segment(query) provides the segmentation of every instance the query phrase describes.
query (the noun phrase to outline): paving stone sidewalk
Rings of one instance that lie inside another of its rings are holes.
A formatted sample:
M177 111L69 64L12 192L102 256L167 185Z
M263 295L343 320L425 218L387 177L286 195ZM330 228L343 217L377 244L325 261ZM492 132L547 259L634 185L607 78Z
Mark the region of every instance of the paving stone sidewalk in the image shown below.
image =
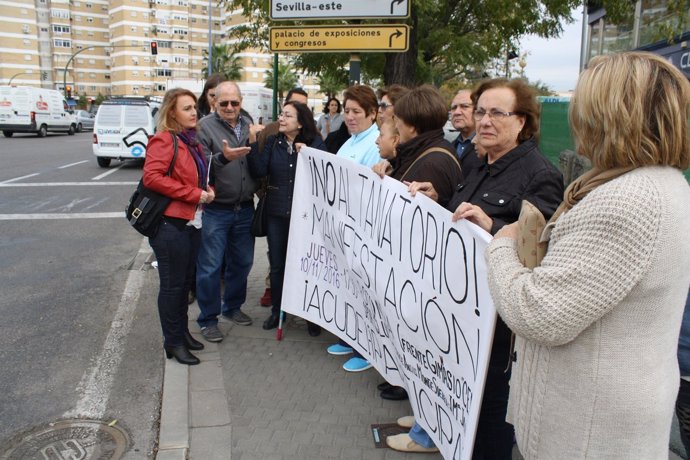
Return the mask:
M202 361L200 365L188 367L167 359L158 460L247 460L394 459L441 460L440 454L404 454L385 448L375 448L370 424L391 423L401 416L411 414L409 401L387 401L380 398L375 386L383 380L374 369L358 373L346 373L341 367L348 357L327 355L326 347L338 340L326 330L317 338L308 336L304 319L289 316L282 342L275 341L275 331L264 331L261 326L270 313L270 309L258 305L265 288L265 277L268 272L265 237L256 240L254 266L249 278L247 300L242 310L254 320L252 326L239 326L222 319L218 325L226 337L219 344L212 344L202 340L195 320L199 311L195 302L190 308L190 331L207 346L198 355ZM513 459L522 459L515 448ZM670 459L681 458L670 453Z

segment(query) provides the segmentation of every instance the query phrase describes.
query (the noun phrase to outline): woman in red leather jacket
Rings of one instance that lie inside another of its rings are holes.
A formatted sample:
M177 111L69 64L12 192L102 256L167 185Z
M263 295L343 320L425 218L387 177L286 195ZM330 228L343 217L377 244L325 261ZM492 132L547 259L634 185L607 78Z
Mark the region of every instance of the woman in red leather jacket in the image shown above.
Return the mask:
M158 299L158 308L164 339L164 348L168 359L173 357L182 364L193 365L201 361L188 350L202 350L204 346L193 338L188 330L188 294L194 279L194 271L200 239L201 216L201 205L212 201L216 195L207 186L207 163L202 150L196 141L196 127L197 123L196 98L192 92L178 88L167 92L160 110L157 134L149 140L143 174L143 182L146 187L172 199L164 214L163 222L157 234L148 240L157 258L160 283ZM172 172L168 177L168 170L176 150L177 154Z

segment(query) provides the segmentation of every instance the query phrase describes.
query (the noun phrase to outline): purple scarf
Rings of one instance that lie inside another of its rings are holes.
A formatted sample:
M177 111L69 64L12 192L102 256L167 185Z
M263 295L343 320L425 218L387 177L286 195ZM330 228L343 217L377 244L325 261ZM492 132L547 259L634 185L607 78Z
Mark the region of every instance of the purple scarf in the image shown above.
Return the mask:
M206 188L206 183L207 165L205 156L201 147L196 139L197 129L186 129L178 133L178 137L186 144L195 161L199 179L199 187L205 190Z

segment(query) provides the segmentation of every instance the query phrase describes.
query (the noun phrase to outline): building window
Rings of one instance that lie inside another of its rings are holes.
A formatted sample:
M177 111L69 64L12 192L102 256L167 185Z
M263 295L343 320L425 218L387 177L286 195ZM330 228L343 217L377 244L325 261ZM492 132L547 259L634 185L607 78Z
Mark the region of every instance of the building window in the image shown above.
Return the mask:
M71 48L71 40L55 39L53 41L53 45L54 47L63 48Z
M87 22L92 23L94 22L94 18L92 17L87 17Z
M156 87L156 91L166 91L166 88L164 84L157 84Z
M164 76L168 77L172 76L172 70L170 69L166 69L158 68L160 69L156 69L156 76Z
M137 27L135 26L131 26L130 29L131 32L137 32Z
M31 55L25 55L24 58L27 61L31 61L32 59Z
M63 34L61 33L69 34L70 32L70 26L62 25L53 25L52 27L53 33L54 33Z
M55 9L51 9L51 16L56 18L65 19L69 19L70 15L69 10Z

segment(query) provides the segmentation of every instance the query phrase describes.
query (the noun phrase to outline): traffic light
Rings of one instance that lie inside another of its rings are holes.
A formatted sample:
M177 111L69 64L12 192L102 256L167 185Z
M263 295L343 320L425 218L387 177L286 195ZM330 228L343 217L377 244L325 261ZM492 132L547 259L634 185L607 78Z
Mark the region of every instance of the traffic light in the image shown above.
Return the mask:
M71 95L72 89L73 88L69 85L67 85L66 88L67 98L71 98L72 94Z
M157 44L158 43L154 41L150 43L151 53L153 55L157 55L158 53Z

